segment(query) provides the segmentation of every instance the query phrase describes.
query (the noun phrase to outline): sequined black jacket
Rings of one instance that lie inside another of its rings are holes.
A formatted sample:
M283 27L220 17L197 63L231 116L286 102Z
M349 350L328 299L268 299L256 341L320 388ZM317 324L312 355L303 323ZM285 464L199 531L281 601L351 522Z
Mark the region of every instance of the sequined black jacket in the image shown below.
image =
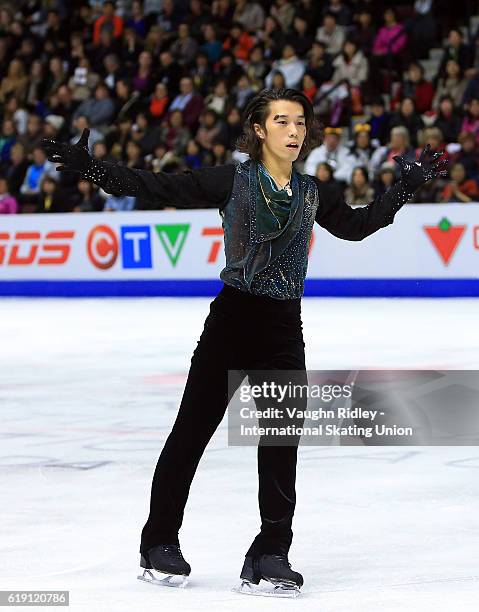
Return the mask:
M242 290L279 299L300 298L303 293L308 261L308 250L314 221L338 238L359 241L393 222L395 214L413 194L401 180L384 194L365 207L353 209L334 191L314 177L294 171L292 176L293 198L289 220L283 228L268 234L258 227L255 214L257 186L256 162L248 160L242 164L207 167L178 174L158 173L95 161L91 169L84 176L100 185L104 190L115 195L132 195L162 205L173 205L179 208L219 208L223 223L226 265L219 275L223 281Z

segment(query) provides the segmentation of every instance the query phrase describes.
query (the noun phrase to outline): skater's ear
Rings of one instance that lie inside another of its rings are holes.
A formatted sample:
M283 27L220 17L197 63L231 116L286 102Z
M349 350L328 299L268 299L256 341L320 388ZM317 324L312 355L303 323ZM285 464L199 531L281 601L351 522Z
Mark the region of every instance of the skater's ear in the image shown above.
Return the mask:
M257 136L262 140L266 139L266 135L264 131L259 124L255 123L254 125L253 123L253 128Z

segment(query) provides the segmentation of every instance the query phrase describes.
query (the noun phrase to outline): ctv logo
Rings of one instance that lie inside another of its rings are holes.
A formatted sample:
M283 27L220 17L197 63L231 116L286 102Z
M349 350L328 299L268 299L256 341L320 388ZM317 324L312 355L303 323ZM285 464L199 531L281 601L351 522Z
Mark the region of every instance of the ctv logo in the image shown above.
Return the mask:
M137 225L121 226L119 239L114 230L105 225L97 225L90 231L87 240L87 253L92 264L101 269L107 269L113 267L121 251L122 267L126 269L139 268L144 269L153 267L152 259L151 228L147 225ZM159 224L154 226L164 250L172 266L176 266L186 240L190 224Z
M6 232L0 232L0 265L15 266L28 266L34 264L41 265L62 265L66 263L70 255L71 249L71 243L75 235L75 231L52 231L42 235L42 233L37 231L19 231L14 233Z
M462 238L467 226L463 225L453 226L447 218L443 218L437 226L424 226L424 230L425 230L445 265L448 265L459 243Z

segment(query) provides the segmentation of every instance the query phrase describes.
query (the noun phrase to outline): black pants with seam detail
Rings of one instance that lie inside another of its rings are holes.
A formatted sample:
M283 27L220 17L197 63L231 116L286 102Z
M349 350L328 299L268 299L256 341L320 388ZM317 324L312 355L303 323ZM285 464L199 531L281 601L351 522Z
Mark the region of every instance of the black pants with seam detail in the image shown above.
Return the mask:
M191 483L202 455L210 439L222 420L231 397L250 370L296 370L301 381L307 384L302 329L300 299L281 300L247 293L225 284L211 304L200 339L191 359L191 365L176 421L158 460L152 483L149 517L142 531L140 549L142 553L159 544L178 543L178 536ZM296 501L295 484L296 480L297 440L295 445L283 446L258 445L259 504L261 520L261 529L246 554L287 553L292 541L292 522ZM238 370L238 376L228 388L228 370ZM249 376L250 384L260 383L253 374Z

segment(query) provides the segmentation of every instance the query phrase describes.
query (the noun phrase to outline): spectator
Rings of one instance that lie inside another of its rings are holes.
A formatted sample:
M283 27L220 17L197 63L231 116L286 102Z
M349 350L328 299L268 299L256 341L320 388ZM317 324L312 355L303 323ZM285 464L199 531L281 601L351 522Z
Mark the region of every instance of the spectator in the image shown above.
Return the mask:
M302 80L302 86L301 88L303 92L308 98L313 104L313 102L318 91L318 87L313 77L310 73L305 73Z
M375 37L375 29L372 23L372 14L367 10L363 8L355 17L355 23L352 29L350 36L356 43L358 48L362 50L368 59L371 54Z
M107 31L112 33L114 38L120 38L123 31L123 19L115 14L115 3L109 0L106 0L103 4L103 15L95 20L93 31L93 44L99 44L102 32Z
M124 117L128 117L132 119L142 110L144 106L140 95L138 91L131 92L131 82L125 78L121 78L116 83L114 105L115 105L114 116L116 122L120 122Z
M447 61L445 68L445 75L438 80L432 106L437 109L440 100L445 96L450 96L452 99L456 108L460 107L466 89L467 81L463 78L460 66L456 60L451 59Z
M387 142L389 137L391 116L385 109L385 105L382 96L377 96L371 100L371 115L367 122L370 125L371 129L370 135L372 140L377 140L381 145L385 145Z
M27 106L32 109L35 109L40 102L46 97L46 84L45 73L42 61L40 59L36 59L31 62L30 76L26 93L25 101Z
M305 57L307 53L311 50L314 40L314 36L310 33L308 21L302 16L296 15L293 22L293 29L291 33L286 36L286 42L292 44L298 57Z
M155 26L150 31L145 39L141 42L138 37L135 30L131 28L125 28L120 47L118 57L120 58L124 73L130 76L134 70L141 52L145 50L149 51L154 57L158 57L161 48L162 34Z
M201 149L198 143L194 139L190 139L187 144L185 158L185 162L187 167L191 169L197 169L201 167L203 159L202 158Z
M236 85L233 89L231 99L232 104L241 109L245 108L248 102L255 94L255 92L252 86L248 76L244 74L239 79Z
M180 23L178 27L178 38L173 43L170 48L171 53L180 66L190 67L193 63L198 49L198 42L190 35L189 26L185 23Z
M174 0L163 0L159 14L157 23L162 29L164 31L169 34L168 38L172 39L180 24L182 19L180 8L177 3L175 4Z
M0 134L0 164L3 165L10 160L11 150L16 141L17 136L15 124L13 120L9 119L5 119L2 124L2 128Z
M264 79L269 70L264 59L263 48L259 43L251 49L249 61L245 67L245 73L249 78L253 88L256 93L262 89L264 84Z
M287 88L292 88L299 87L305 70L305 63L296 56L294 48L291 44L286 44L282 53L282 59L273 62L271 72L265 77L265 83L266 87L271 87L274 71L280 71L284 76Z
M106 127L113 117L115 109L114 102L110 96L108 88L105 84L101 82L96 86L95 91L94 98L84 100L76 110L73 115L73 119L83 116L86 116L91 126L100 128Z
M339 54L342 50L345 39L345 32L343 27L337 24L337 17L332 13L326 13L323 18L322 26L318 28L316 35L316 40L325 44L327 52L333 57Z
M467 179L465 169L463 165L459 163L455 163L450 170L451 181L444 187L439 200L446 203L455 202L460 202L467 203L473 201L477 201L479 196L479 189L475 179Z
M235 4L236 6L233 15L233 20L241 22L246 30L249 32L255 32L263 27L265 16L262 6L257 2L250 2L247 0L235 0Z
M80 103L90 98L92 92L100 82L100 76L91 70L90 60L85 56L84 58L80 59L79 64L75 69L74 73L68 81L68 88L71 93L71 99L76 102Z
M240 66L236 63L235 58L231 51L225 49L221 54L219 62L216 66L216 77L226 79L228 90L233 88L237 81L243 73L243 71Z
M153 67L153 59L151 53L148 51L142 51L138 59L138 68L132 79L132 83L133 89L143 95L150 95L154 88L154 84L156 79Z
M479 177L479 155L475 137L473 133L461 132L459 135L458 140L461 148L451 156L451 163L460 163L465 169L467 179L472 178L477 181Z
M378 179L375 186L375 198L380 197L394 185L397 179L396 175L395 166L395 162L384 162L381 166L379 170Z
M217 36L216 26L212 23L208 23L204 25L203 31L204 43L201 45L201 49L206 53L210 62L214 63L218 61L220 57L222 49L222 45L220 41Z
M225 135L227 146L230 151L234 151L236 147L236 141L240 136L242 132L242 128L241 115L239 109L235 107L230 109L226 118L226 126Z
M32 151L33 163L28 168L22 185L20 189L22 203L39 203L39 198L41 190L41 182L44 176L48 175L56 180L59 175L55 170L55 166L52 162L48 161L44 149L37 145Z
M161 126L161 141L165 143L168 150L173 152L176 156L180 156L184 154L188 140L191 138L191 133L187 126L184 124L183 113L179 108L170 112L166 122Z
M408 130L411 142L413 146L417 146L417 133L425 126L421 118L417 113L415 107L414 100L409 97L405 97L400 104L399 112L393 114L391 118L390 127L403 126Z
M205 9L202 0L190 0L189 5L189 10L184 21L188 24L192 36L199 41L201 38L204 26L211 20L211 16Z
M225 129L217 113L212 109L205 109L200 116L200 125L197 131L195 139L202 148L209 151L213 148L213 141L217 139L223 141L225 138Z
M105 56L103 63L104 68L103 75L103 80L110 90L110 92L115 92L116 82L122 77L122 73L118 56L113 53Z
M333 171L335 180L349 184L353 167L353 160L347 148L340 144L342 129L333 127L326 127L325 130L324 142L318 147L314 148L306 159L304 169L305 174L315 176L318 165L323 162L327 162Z
M275 70L272 74L271 88L274 89L284 89L287 87L285 78L284 74L280 71L279 70Z
M354 127L354 139L353 143L350 147L349 152L352 159L352 164L357 167L358 166L365 167L372 176L371 159L375 149L371 142L370 134L371 128L369 124L357 123Z
M47 75L45 86L45 95L48 96L56 92L59 88L67 82L68 78L67 72L65 69L62 59L58 56L53 56L49 62L49 71Z
M192 130L195 130L197 126L199 117L203 107L203 98L194 92L193 80L189 77L183 77L180 82L180 94L174 99L169 108L169 112L176 110L180 110L182 113L184 125Z
M446 65L449 60L453 60L457 62L463 74L472 64L472 55L470 47L464 42L463 36L461 31L457 29L452 29L448 35L447 43L444 49L443 55L440 63L436 79L446 76Z
M151 117L145 112L140 112L136 115L135 122L131 127L131 137L136 144L140 147L143 154L149 154L153 152L158 142L162 140L162 129L161 124L152 126ZM129 127L125 134L125 139L123 142L122 156L125 157L126 153L126 147L130 131ZM164 119L166 123L166 115Z
M10 95L3 107L4 118L13 120L15 124L16 130L19 135L26 134L29 115L26 109L22 106L14 95Z
M179 89L179 83L182 73L181 67L175 62L171 52L167 50L162 52L160 55L160 66L157 72L157 76L156 81L164 83L167 86L171 96L176 95Z
M26 157L24 148L21 143L17 142L12 147L10 154L10 160L2 166L2 171L5 175L8 182L9 188L12 195L16 196L19 194L21 186L22 185L29 165L29 161Z
M335 69L333 76L333 82L337 84L344 80L348 83L350 100L351 112L354 115L359 115L363 113L361 87L367 79L368 71L368 61L361 50L357 49L355 42L350 40L344 43L342 52L333 60L333 66Z
M279 22L283 31L286 33L290 30L294 17L295 13L295 9L292 3L288 0L274 0L272 5L270 9L270 14L276 18Z
M408 71L397 96L396 101L405 97L410 97L414 102L415 108L417 112L422 114L431 109L434 95L434 89L432 83L424 79L424 70L421 64L415 62L409 63Z
M329 1L323 10L323 15L328 14L332 14L335 16L337 23L341 26L349 26L351 22L351 13L348 7L340 0L329 0Z
M136 198L131 196L116 196L108 194L102 190L100 190L100 195L105 201L103 210L109 212L131 211L135 209Z
M444 137L445 142L450 143L456 143L461 128L461 117L459 113L455 112L453 99L450 96L446 95L441 98L439 105L439 111L433 125L441 130Z
M9 193L8 184L7 180L4 176L0 176L0 214L16 214L18 211L18 203L15 197Z
M80 115L72 120L72 126L73 130L73 135L70 140L72 144L77 142L81 135L84 129L88 128L90 132L88 143L89 149L91 152L96 142L103 140L103 136L101 132L97 129L92 127L88 118L86 115Z
M326 45L320 41L315 41L308 55L308 61L306 65L306 72L312 76L319 88L324 83L329 81L332 78L334 70L331 57L326 50Z
M151 97L149 107L149 111L151 115L154 119L160 120L165 114L170 101L168 93L168 89L166 85L160 82L156 86L153 94Z
M477 142L479 143L479 98L473 98L466 106L466 115L463 120L461 127L461 132L468 132L474 134Z
M234 19L235 8L232 4L231 0L213 0L211 7L211 13L215 23L217 24L219 34L223 37L229 29L231 23Z
M194 87L202 97L206 97L209 93L214 81L213 74L208 62L207 54L201 51L197 53L195 60L195 65L190 69L189 76L193 79Z
M41 118L37 115L31 114L28 119L26 132L19 137L18 140L24 147L27 157L32 153L34 148L40 147L41 141L44 136L43 131L43 124Z
M273 15L267 15L263 29L260 33L259 31L257 36L264 48L264 55L267 60L272 61L280 58L282 50L286 41L286 36L282 30L281 25L277 19Z
M130 168L137 169L145 169L145 164L144 159L142 155L142 150L138 143L131 140L126 144L126 161L125 165Z
M367 204L373 201L374 197L374 190L369 183L368 170L362 166L358 166L353 169L351 180L351 184L346 188L344 196L347 203L353 208Z
M342 51L333 61L334 72L333 81L336 83L342 80L346 80L353 87L359 88L366 80L368 76L368 62L361 50L357 48L356 43L351 40L349 40L344 43Z
M134 30L139 37L144 38L146 34L146 23L143 12L142 4L140 0L133 0L131 4L131 15L126 21L126 28L130 28Z
M73 114L79 105L78 101L74 101L72 90L66 85L62 85L50 99L49 108L51 114L59 115L63 117L66 123L70 122Z
M319 162L315 170L315 176L320 180L323 185L327 187L328 195L331 199L341 196L343 191L340 184L335 180L332 167L329 163L325 162Z
M40 190L37 202L37 213L63 213L72 212L74 204L72 200L67 195L59 186L57 182L49 174L42 177L40 184Z
M385 24L378 32L373 44L373 54L377 56L386 56L390 53L396 55L405 47L407 39L403 26L397 22L397 17L395 11L389 8L384 11L383 17Z
M91 182L81 179L78 184L79 198L78 202L74 205L74 212L98 212L103 210L105 201L98 192Z
M411 157L413 153L410 143L409 133L406 127L402 126L392 127L390 134L390 140L388 144L377 149L374 153L371 159L371 164L373 172L377 173L384 163L389 163L399 177L399 171L393 158L397 155Z
M7 74L2 80L0 84L0 102L4 103L10 94L14 96L23 102L26 96L28 85L28 77L25 73L24 65L20 59L13 59L8 66Z
M234 22L231 27L229 35L223 44L223 49L231 50L237 60L245 63L248 59L250 51L254 45L254 38L245 30L240 22Z

